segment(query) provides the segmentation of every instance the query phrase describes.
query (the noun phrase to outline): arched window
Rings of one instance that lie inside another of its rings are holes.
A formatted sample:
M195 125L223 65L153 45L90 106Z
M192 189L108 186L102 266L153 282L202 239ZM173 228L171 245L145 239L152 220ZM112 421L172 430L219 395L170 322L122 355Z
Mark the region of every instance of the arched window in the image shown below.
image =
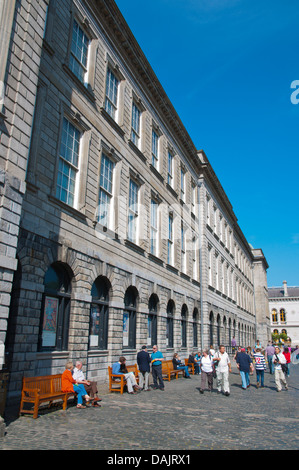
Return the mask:
M196 308L194 308L193 313L193 347L197 347L198 345L198 309Z
M209 321L210 338L210 345L213 345L214 341L213 340L213 332L214 320L214 316L212 311L210 312Z
M123 347L128 348L136 348L136 315L137 301L138 293L135 287L131 286L127 290L125 294L124 301L123 326Z
M286 322L286 313L284 308L283 308L281 309L280 310L280 322L282 323Z
M155 294L152 294L149 300L148 309L149 307L148 322L148 328L147 343L150 347L151 346L155 345L157 342L157 312L159 299L158 298Z
M70 309L71 287L70 277L62 263L54 263L48 270L45 275L44 282L44 293L42 303L42 310L39 340L39 350L67 350L68 346L68 334Z
M90 322L89 345L89 349L107 349L108 335L108 327L109 305L109 291L110 287L109 283L105 278L99 277L93 284L91 291L92 301L90 311Z
M223 318L223 328L222 343L227 344L227 320L225 315Z
M174 317L175 305L173 300L169 300L167 306L167 327L166 331L167 341L167 347L169 348L173 348L173 325Z
M188 309L186 305L185 304L182 306L181 315L181 346L183 347L187 347L187 317Z
M229 345L231 345L232 337L232 325L231 318L229 318L228 334L229 335L228 342L229 340Z
M221 323L221 319L219 313L217 316L217 339L218 347L221 343L220 336ZM212 342L211 344L213 344Z
M276 309L272 309L272 321L273 323L277 323L278 320L277 311Z

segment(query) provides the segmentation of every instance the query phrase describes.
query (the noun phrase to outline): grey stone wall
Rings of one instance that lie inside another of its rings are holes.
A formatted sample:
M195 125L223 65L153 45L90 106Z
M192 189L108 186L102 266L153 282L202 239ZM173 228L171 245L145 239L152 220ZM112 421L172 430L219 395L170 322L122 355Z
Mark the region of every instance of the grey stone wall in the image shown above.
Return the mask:
M2 42L1 47L0 87L1 91L0 124L0 228L1 232L0 273L0 340L1 344L0 361L0 369L5 361L3 345L5 341L9 314L10 298L13 276L17 267L16 252L22 205L26 186L25 181L33 118L41 52L47 4L46 0L37 0L30 2L23 0L5 0L1 3L0 20L0 26Z

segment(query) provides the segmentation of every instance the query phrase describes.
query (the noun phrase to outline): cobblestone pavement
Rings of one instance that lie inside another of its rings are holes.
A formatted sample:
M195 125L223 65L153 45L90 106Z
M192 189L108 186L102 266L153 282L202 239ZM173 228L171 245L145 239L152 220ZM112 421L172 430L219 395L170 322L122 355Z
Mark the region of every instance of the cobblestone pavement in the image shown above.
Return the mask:
M199 394L200 376L192 376L191 380L181 378L165 383L165 391L155 390L148 392L141 392L136 395L109 393L106 385L102 388L102 408L89 408L80 410L71 405L65 412L60 408L50 412L41 411L39 418L35 420L30 416L23 416L6 423L5 437L0 438L0 450L103 450L134 451L149 450L153 451L224 450L298 450L299 413L298 409L299 387L299 365L291 365L290 376L288 380L289 390L277 393L273 374L265 373L265 389L256 388L255 372L251 379L251 385L245 392L241 387L241 378L235 366L230 376L231 394L228 398L215 390Z

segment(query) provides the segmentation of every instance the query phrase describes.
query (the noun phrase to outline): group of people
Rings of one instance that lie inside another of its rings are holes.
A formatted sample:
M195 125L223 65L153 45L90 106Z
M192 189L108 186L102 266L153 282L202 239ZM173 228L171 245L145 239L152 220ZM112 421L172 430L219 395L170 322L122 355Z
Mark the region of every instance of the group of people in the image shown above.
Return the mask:
M164 383L162 375L162 366L163 354L158 349L157 345L152 346L153 351L151 355L148 353L147 346L143 345L137 356L137 364L140 372L139 377L139 386L137 384L134 372L128 372L126 365L126 358L122 355L119 360L112 365L112 374L124 374L129 394L135 394L141 390L150 391L149 384L149 379L150 369L152 365L152 376L154 385L154 389L164 390Z
M242 380L242 389L245 390L250 386L250 376L255 370L256 374L256 384L257 388L264 388L264 372L267 366L267 360L270 368L270 373L275 373L275 382L277 391L281 391L283 386L288 389L286 378L289 374L290 352L285 349L282 353L279 346L273 346L269 344L265 351L265 356L258 340L253 350L240 347L236 348L236 352L234 358ZM222 393L226 396L230 396L230 390L229 375L232 371L231 361L224 345L220 345L217 353L211 344L210 349L204 349L201 353L194 353L189 356L188 363L194 363L194 375L201 375L200 392L202 395L207 387L210 392L213 390L213 380L216 379L217 393ZM137 355L137 362L140 373L140 377L139 388L137 385L134 373L126 373L125 378L127 382L129 393L135 393L142 389L146 391L150 391L149 384L150 365L152 366L153 388L156 389L164 390L164 384L162 376L162 367L163 355L158 349L157 345L153 346L153 351L151 355L147 351L145 344ZM174 353L172 361L174 369L180 369L184 370L184 378L191 378L188 368L180 359L178 353ZM112 372L116 374L121 372L121 363L125 358L121 357L118 362L113 365Z
M127 372L125 365L126 359L122 356L112 365L112 374L124 374L128 389L128 393L133 394L141 390L150 391L149 382L150 366L152 371L153 385L153 389L159 389L164 391L164 383L162 375L162 368L163 354L158 349L157 345L153 345L153 351L151 356L147 350L147 346L143 345L137 356L137 364L140 372L139 379L139 385L137 385L135 376L133 372ZM217 387L219 394L222 390L227 397L230 393L229 384L229 372L231 372L231 366L229 357L225 350L225 346L220 346L217 354L211 345L210 350L203 350L202 355L199 353L194 353L189 356L188 363L193 363L195 375L201 375L201 383L200 392L203 393L207 383L209 390L212 390L214 376L217 380ZM185 379L191 379L190 375L188 365L183 364L179 357L178 353L174 353L172 360L174 370L183 370ZM216 374L215 362L217 365L217 372Z
M150 371L152 371L153 389L159 389L163 392L165 388L162 373L162 362L164 359L163 354L158 350L158 346L154 344L152 354L150 355L145 344L143 345L137 356L137 363L140 374L139 375L139 385L137 384L135 375L133 372L129 372L126 367L126 358L122 355L119 360L112 365L112 374L117 375L124 374L129 394L135 394L141 390L150 391L149 380ZM175 370L183 369L185 378L190 379L190 374L187 366L184 365L180 359L179 355L177 353L173 355L172 363Z
M289 367L291 360L291 353L287 347L282 352L280 347L271 343L264 350L258 340L252 351L250 347L246 348L232 346L235 353L234 358L241 377L242 389L246 390L250 385L250 375L256 370L256 386L264 389L264 374L268 362L270 374L274 374L277 392L281 391L283 386L288 390L287 378L290 372ZM188 363L194 363L194 375L201 375L200 393L203 394L207 385L208 391L212 391L214 377L216 381L217 393L222 393L226 396L230 395L229 375L232 371L231 362L224 345L220 345L217 353L212 346L208 349L204 349L201 353L194 353L189 356ZM126 358L122 355L112 366L112 375L124 374L129 394L135 394L141 390L150 391L149 382L150 370L152 373L153 389L165 390L162 374L162 362L164 358L162 352L158 350L158 346L154 344L152 354L147 351L147 346L143 345L137 356L137 363L139 371L139 385L133 372L129 372L126 366ZM68 362L62 376L62 392L77 392L77 408L83 408L89 406L100 407L96 381L87 381L82 370L82 361L77 361L75 367L72 362ZM172 361L175 370L180 369L184 371L184 378L191 379L188 366L183 364L178 353L174 353ZM85 405L82 404L85 399Z
M257 388L264 388L264 371L266 370L268 361L269 370L270 374L274 376L277 392L281 391L283 385L287 391L288 390L288 386L286 378L290 375L290 371L289 366L291 362L291 353L289 347L284 347L282 351L280 346L276 345L274 346L270 341L265 349L261 346L258 340L253 351L249 346L247 349L239 347L234 357L237 363L242 380L242 388L245 389L250 386L249 374L254 372L253 360L255 363L257 381Z

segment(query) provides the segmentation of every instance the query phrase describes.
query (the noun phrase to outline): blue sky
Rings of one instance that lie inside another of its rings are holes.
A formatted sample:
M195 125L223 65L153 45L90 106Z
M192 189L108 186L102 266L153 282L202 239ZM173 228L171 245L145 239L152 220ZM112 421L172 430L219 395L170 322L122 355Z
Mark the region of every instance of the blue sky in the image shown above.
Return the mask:
M196 147L204 150L230 200L242 231L254 248L262 248L269 265L268 273L268 286L281 286L283 280L287 280L289 286L299 285L299 88L291 89L292 82L299 79L299 0L150 0L115 0L120 10L179 115ZM295 104L291 101L292 92Z

